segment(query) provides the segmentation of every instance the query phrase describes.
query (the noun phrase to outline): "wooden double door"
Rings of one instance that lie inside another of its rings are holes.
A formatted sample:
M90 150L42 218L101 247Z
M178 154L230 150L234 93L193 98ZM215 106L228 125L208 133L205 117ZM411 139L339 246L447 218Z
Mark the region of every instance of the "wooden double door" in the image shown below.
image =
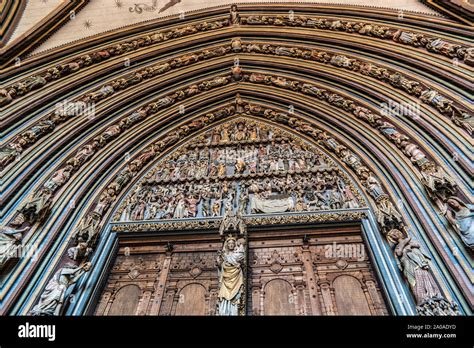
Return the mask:
M387 315L388 311L358 225L347 227L299 229L271 231L249 232L246 304L247 315ZM95 310L94 315L216 315L218 287L218 277L216 255L222 244L216 235L185 237L174 236L139 241L131 240L121 243L113 266L109 272L107 280Z

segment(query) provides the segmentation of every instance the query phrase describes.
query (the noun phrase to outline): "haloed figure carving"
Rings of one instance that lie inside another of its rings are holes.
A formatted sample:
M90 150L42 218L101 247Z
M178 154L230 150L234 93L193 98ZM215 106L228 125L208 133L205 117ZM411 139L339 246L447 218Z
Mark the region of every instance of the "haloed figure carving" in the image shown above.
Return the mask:
M219 287L220 285L218 296L218 315L225 316L234 316L239 315L239 309L242 299L244 283L243 276L243 267L245 260L245 251L243 243L238 243L234 237L228 236L225 241L222 251L218 251L217 261L219 266Z
M233 121L220 124L197 137L175 153L159 162L147 175L121 205L116 216L117 220L126 221L215 217L222 216L228 204L243 215L250 214L313 210L346 209L359 208L361 201L354 187L333 162L316 148L305 143L280 129L255 120L239 117ZM384 193L377 179L371 177L370 188L376 197ZM360 160L352 156L351 161L356 162Z

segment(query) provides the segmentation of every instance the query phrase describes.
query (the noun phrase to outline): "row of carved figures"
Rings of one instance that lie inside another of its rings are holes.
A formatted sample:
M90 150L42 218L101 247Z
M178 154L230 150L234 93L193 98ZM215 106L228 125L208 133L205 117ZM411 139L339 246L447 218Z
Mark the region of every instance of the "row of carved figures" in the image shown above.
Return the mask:
M137 186L134 193L127 198L115 216L121 221L163 219L197 217L222 216L229 207L244 214L255 213L294 211L298 212L359 207L359 203L351 189L337 174L329 172L323 173L319 172L315 176L309 175L298 175L236 181L230 182L215 182L203 181L190 184L166 185L151 185Z
M199 150L186 152L167 161L160 167L147 174L147 180L152 181L160 181L192 179L199 179L208 177L227 176L237 174L254 174L258 173L269 174L273 172L306 171L329 168L328 164L324 158L312 152L304 150L297 143L283 144L261 145L257 147L247 146L236 148L228 147L216 149L203 148Z
M372 196L380 195L377 202L385 202L387 209L383 209L385 212L382 218L378 219L384 232L393 231L395 226L401 226L400 219L394 214L396 211L388 200L381 200L385 196L379 193L383 191L377 179L370 181L371 173L357 158L357 157L334 139L323 132L306 123L295 118L260 107L250 106L244 108L252 114L261 112L264 117L273 120L279 120L304 133L314 137L328 148L333 149L339 156L345 151L347 151L347 162L349 166L355 170L357 174L363 181ZM69 249L70 255L85 255L83 250L92 236L96 235L101 217L115 199L116 196L122 189L149 159L144 157L143 163L132 161L115 179L106 189L101 195L99 200L87 216L82 220L75 233L75 239L78 243ZM170 140L162 139L156 144L175 144L180 135L188 134L189 128L188 130L184 129L182 134L171 134L167 136ZM15 234L15 231L11 231L10 235ZM378 203L377 207L380 209L381 205ZM163 147L158 147L159 151ZM404 239L406 235L402 233ZM81 247L81 242L85 245ZM84 259L79 256L79 260ZM352 161L350 158L356 158ZM58 272L63 269L61 267Z

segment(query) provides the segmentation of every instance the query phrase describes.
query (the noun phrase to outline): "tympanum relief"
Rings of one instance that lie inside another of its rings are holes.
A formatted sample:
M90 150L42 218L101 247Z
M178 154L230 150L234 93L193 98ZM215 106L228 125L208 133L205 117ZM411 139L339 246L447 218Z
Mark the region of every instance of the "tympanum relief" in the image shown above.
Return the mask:
M271 125L240 117L212 128L162 160L150 170L127 198L122 203L115 215L115 221L127 221L218 217L223 216L226 211L238 212L244 215L251 214L295 212L358 208L363 200L342 170L328 157L313 146L292 136L289 132Z

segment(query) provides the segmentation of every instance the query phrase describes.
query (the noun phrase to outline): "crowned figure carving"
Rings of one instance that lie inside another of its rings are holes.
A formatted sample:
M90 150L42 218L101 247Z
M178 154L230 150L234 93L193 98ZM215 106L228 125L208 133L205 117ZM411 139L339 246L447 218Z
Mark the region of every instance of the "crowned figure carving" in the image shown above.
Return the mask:
M222 250L218 251L217 257L219 285L217 308L217 314L220 316L233 316L242 315L245 303L245 298L244 270L246 263L246 251L243 238L238 240L230 234L224 240Z

